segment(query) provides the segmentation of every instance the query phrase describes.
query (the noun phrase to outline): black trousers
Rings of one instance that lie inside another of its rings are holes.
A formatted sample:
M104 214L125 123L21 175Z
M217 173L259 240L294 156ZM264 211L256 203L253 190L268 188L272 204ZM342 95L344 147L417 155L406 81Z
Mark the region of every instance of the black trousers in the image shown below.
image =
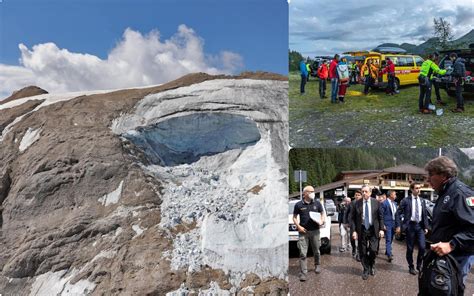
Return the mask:
M372 87L374 83L374 79L369 75L366 75L365 77L365 81L364 94L368 94L369 91L369 87Z
M387 94L390 93L392 94L395 93L395 75L393 74L388 74L388 83L386 91Z
M431 100L431 80L430 82L427 78L425 84L420 84L419 105L419 109L428 109L428 106Z
M305 85L307 81L307 77L305 75L301 74L301 80L300 89L300 93L303 94L305 93Z
M459 80L455 82L455 87L456 87L455 91L457 104L457 108L464 109L464 100L462 94L462 84L461 79L457 79Z
M363 268L364 268L364 272L368 272L369 268L374 266L375 262L376 254L377 249L379 240L372 225L367 231L362 225L362 233L358 234L359 254Z
M437 101L441 101L441 99L439 87L439 82L438 82L435 80L431 80L432 85L435 91L436 99Z
M326 79L321 79L320 77L319 82L319 94L321 99L325 96L326 92Z

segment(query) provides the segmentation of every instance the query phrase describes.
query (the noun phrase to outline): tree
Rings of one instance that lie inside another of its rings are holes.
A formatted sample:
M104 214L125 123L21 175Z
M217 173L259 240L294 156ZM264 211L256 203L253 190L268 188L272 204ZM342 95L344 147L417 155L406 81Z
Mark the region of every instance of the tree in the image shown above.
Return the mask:
M299 64L302 59L303 61L303 57L299 52L295 51L289 51L289 71L298 71L299 69Z
M451 42L454 36L453 35L451 25L448 21L441 17L438 19L434 18L434 34L436 38L437 36L439 46L443 49L447 49L448 47L448 43Z

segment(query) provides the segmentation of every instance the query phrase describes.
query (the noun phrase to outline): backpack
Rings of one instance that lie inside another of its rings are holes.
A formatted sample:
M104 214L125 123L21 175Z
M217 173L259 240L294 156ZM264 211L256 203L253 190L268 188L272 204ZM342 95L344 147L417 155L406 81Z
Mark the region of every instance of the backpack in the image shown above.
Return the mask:
M458 263L450 254L439 257L436 253L430 250L423 258L423 266L418 278L419 290L419 296L455 296L462 295L463 287L462 279Z
M347 64L339 64L341 65L337 65L337 71L339 79L341 82L348 81L349 77L349 73Z

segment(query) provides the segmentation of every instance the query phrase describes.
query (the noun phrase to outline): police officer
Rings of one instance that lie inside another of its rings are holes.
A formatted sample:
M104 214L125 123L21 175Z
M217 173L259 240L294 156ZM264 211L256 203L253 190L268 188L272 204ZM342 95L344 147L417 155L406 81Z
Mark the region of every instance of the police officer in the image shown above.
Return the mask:
M315 262L315 273L321 273L320 262L320 226L324 224L325 220L325 217L322 205L315 197L314 188L311 186L306 186L303 190L303 200L302 200L295 204L293 216L293 222L297 227L299 234L299 239L297 244L300 252L300 273L299 277L300 281L306 281L307 267L307 263L306 261L308 248L308 244L311 243ZM314 221L311 217L311 212L315 212L320 214L320 221Z
M458 170L456 165L449 157L441 156L428 162L424 169L428 172L428 181L439 196L433 209L432 232L430 239L433 243L430 248L440 256L450 254L456 259L460 266L463 282L466 282L467 275L474 260L474 191L456 177Z

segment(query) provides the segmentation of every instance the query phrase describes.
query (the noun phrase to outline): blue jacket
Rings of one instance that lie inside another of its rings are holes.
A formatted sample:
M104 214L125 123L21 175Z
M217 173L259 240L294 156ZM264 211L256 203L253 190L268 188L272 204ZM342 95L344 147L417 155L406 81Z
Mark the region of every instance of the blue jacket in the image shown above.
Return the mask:
M400 225L402 231L406 230L408 227L409 222L411 221L412 207L412 196L408 196L403 199L400 203L400 205L397 210L396 221L397 219L396 225ZM429 229L429 225L427 217L427 212L425 200L423 198L419 197L421 202L421 211L422 209L421 216L422 220L420 222L424 226L421 228L425 229ZM399 221L401 216L404 218L403 222Z
M303 74L306 78L308 75L308 74L305 62L302 60L300 63L300 72L302 76Z
M384 224L387 226L394 226L398 227L399 226L397 223L397 218L393 219L392 210L388 199L387 199L381 204L381 208L383 213ZM394 201L393 203L395 204L395 209L398 206L396 202ZM397 212L397 210L395 213L395 217Z

